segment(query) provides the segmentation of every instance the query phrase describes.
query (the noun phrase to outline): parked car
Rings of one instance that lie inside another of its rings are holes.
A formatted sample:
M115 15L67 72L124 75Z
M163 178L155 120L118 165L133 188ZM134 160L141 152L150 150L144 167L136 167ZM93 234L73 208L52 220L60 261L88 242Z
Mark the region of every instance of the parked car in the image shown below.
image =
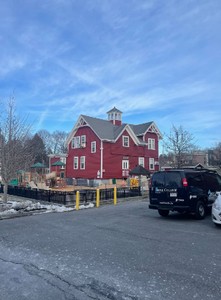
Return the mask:
M216 193L216 198L212 206L212 221L213 221L215 225L219 225L220 227L221 223L221 191L220 191Z
M187 212L194 213L197 219L203 219L206 215L207 208L212 208L213 200L207 197L212 192L221 191L221 178L216 172L203 169L204 170L186 169L174 169L166 171L160 171L153 174L150 185L150 201L149 208L158 210L160 215L166 217L170 211L176 211L182 213Z

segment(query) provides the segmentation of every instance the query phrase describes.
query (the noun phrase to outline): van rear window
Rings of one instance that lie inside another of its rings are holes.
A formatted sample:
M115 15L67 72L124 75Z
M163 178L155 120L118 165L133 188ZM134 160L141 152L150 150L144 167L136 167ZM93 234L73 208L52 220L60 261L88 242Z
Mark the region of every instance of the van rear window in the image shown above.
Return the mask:
M163 172L161 173L155 173L153 176L152 181L152 185L153 187L164 188L164 187L169 188L177 188L182 186L181 176L179 172Z
M167 172L165 176L165 184L166 188L175 188L182 187L182 183L181 176L179 172Z
M152 185L153 187L162 188L164 187L164 173L157 173L153 175L152 181Z

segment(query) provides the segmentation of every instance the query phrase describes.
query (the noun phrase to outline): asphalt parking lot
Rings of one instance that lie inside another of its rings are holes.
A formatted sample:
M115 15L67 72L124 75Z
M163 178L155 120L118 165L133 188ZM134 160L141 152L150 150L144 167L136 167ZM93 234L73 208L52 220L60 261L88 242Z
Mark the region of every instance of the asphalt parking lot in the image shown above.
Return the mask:
M119 300L132 299L220 299L221 283L220 271L221 267L221 229L214 226L209 215L202 221L195 220L193 216L176 214L170 214L167 218L163 218L158 215L157 211L149 210L146 199L124 202L117 205L107 205L86 210L61 213L52 213L5 220L0 220L0 278L1 298L5 300L18 299L113 299Z

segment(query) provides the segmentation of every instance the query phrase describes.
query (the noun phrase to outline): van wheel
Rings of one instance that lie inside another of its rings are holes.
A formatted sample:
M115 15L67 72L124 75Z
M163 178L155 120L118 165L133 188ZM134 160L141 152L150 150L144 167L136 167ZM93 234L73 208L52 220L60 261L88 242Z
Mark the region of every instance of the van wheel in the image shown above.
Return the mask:
M168 216L169 212L169 210L164 210L158 209L158 212L161 216L166 217Z
M195 213L196 219L201 220L199 219L204 219L206 215L206 209L205 205L203 201L198 201L196 205Z

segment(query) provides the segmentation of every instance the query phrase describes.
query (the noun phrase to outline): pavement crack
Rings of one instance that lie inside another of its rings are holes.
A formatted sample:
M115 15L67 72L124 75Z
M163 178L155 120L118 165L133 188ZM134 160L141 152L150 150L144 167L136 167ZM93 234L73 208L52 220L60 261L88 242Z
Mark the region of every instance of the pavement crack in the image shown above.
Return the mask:
M75 284L48 270L39 267L31 263L26 263L9 260L0 257L0 261L7 263L9 263L23 267L26 272L31 276L36 276L41 279L45 281L46 283L54 288L59 290L63 295L65 299L70 300L84 299L85 295L89 299L104 300L102 299L117 300L137 300L138 298L131 295L126 295L122 292L118 290L107 284L90 277L86 276L85 277L86 284L81 284L75 285Z

